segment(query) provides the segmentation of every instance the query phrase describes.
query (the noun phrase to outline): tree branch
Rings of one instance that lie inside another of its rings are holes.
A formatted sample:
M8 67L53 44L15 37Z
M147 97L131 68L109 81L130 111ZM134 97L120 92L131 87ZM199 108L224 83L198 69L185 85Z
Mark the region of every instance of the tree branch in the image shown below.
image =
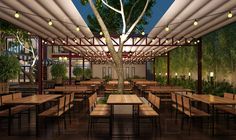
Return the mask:
M116 52L112 42L111 37L105 24L99 13L96 8L92 0L88 0L88 1L93 12L95 16L96 17L99 24L106 40L107 46L109 50L112 55L114 61L117 66L118 64L120 59Z
M132 6L128 15L126 22L129 23L130 21L131 15L133 11L134 8L140 0L137 0Z
M102 3L108 7L109 8L115 11L116 12L121 14L121 11L111 6L103 0L102 1Z
M133 24L130 28L126 34L122 34L121 39L121 43L125 43L124 42L128 37L138 23L140 21L144 14L148 6L150 0L147 0L147 1L143 10L141 14L140 15ZM120 45L118 52L118 53L122 53L123 47L123 45Z
M141 14L133 24L130 28L126 34L129 36L129 35L133 30L138 23L140 21L144 14L148 6L150 0L147 0L147 1L143 10Z
M126 24L124 12L123 4L122 0L120 0L121 12L122 19L123 23L123 27L122 34L125 34L126 30Z

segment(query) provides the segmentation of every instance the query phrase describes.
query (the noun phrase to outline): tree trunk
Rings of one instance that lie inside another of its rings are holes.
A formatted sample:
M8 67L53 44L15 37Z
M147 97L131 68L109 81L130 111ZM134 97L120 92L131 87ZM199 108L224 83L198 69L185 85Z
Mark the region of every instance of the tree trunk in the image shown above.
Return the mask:
M115 67L118 78L118 93L122 94L123 93L124 85L124 77L123 64L122 63L118 63L117 67L116 65Z

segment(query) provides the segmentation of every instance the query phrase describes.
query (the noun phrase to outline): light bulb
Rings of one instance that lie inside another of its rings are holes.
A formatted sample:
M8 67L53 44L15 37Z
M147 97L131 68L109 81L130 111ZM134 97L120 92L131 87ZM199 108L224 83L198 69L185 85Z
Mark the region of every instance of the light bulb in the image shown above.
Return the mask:
M144 31L140 34L145 35L145 32Z
M229 11L227 16L229 17L227 18L232 18L233 16L232 12L230 11Z
M103 35L103 32L98 33L101 35Z
M165 31L169 32L168 31L170 30L168 26L165 28Z
M81 31L80 30L79 26L77 26L76 29L77 32Z
M20 15L17 11L14 16L16 17L14 18L19 18L20 16Z
M53 24L51 20L51 18L48 23L49 26L52 26Z
M198 24L197 20L195 20L193 24L195 26L199 25Z

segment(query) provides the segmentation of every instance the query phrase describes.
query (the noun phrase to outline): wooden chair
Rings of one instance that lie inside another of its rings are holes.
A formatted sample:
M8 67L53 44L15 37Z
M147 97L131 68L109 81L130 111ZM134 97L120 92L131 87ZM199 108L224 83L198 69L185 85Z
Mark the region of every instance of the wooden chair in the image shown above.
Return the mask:
M160 98L150 93L148 96L149 96L149 99L151 99L150 103L152 103L152 104L154 108L154 110L151 106L151 108L148 107L144 108L140 108L139 115L139 117L138 115L139 119L151 119L152 121L153 123L154 121L155 127L156 129L159 125L159 131L161 136L161 129L160 116L158 112L159 112L160 106Z
M65 110L66 96L61 96L63 97L58 98L57 104L50 108L44 111L38 115L39 117L44 119L49 118L56 118L57 120L58 130L59 135L60 133L60 121L62 117L64 120L64 126L66 129L66 122L65 117L64 113L65 115ZM44 125L46 126L46 122Z
M94 120L102 119L109 119L109 126L111 123L110 110L107 110L103 108L96 106L95 105L96 95L94 94L90 96L89 99L89 115L88 130L88 134L90 134L91 130L92 129L94 125L92 125L96 122L97 123L99 122Z
M189 131L189 135L190 134L192 123L192 118L198 118L202 117L201 118L205 117L209 118L210 116L211 115L207 113L192 106L191 103L191 99L185 96L181 97L183 98L183 110L184 114L188 117L189 129L188 127ZM183 126L183 123L182 124Z

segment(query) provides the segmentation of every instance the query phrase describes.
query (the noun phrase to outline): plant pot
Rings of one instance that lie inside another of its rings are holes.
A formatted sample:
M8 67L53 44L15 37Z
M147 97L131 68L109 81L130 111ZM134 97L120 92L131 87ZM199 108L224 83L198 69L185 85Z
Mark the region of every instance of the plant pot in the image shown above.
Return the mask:
M63 81L62 77L58 77L55 79L55 83L58 84L62 84L63 82Z

